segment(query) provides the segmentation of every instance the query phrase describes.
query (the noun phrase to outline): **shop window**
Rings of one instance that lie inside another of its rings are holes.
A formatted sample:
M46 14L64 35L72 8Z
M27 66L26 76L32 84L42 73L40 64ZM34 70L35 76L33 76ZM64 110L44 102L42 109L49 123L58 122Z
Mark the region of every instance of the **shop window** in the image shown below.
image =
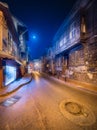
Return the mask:
M16 67L10 66L6 66L4 72L5 70L5 85L7 85L16 79Z

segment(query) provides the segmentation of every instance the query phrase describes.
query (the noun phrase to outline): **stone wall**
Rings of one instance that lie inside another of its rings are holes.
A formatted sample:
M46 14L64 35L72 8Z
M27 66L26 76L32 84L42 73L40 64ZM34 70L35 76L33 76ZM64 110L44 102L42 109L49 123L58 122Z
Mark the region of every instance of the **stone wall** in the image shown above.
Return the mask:
M93 44L85 43L86 44L82 46L84 47L78 50L76 50L69 54L69 66L68 68L69 78L76 80L78 80L84 82L90 83L97 84L97 43L91 43Z

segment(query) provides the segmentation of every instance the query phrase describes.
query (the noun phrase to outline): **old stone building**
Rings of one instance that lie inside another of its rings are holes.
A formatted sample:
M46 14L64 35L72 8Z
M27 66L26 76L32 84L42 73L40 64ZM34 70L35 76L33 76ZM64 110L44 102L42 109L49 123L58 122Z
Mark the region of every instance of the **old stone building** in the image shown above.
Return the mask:
M54 58L56 75L58 73L61 75L59 76L65 75L69 79L88 83L97 84L97 16L96 18L97 12L97 1L95 0L92 1L88 0L81 0L83 1L78 0L68 15L65 19L63 23L55 35L53 41L53 46Z
M12 82L16 79L21 75L21 66L24 66L22 60L21 53L20 49L21 51L20 45L21 43L20 38L21 34L19 34L20 29L18 29L19 25L19 22L16 22L16 21L11 14L9 10L9 8L7 4L0 2L0 88L2 88L2 87L7 85ZM26 31L24 30L23 30L22 33ZM25 51L27 52L26 49Z

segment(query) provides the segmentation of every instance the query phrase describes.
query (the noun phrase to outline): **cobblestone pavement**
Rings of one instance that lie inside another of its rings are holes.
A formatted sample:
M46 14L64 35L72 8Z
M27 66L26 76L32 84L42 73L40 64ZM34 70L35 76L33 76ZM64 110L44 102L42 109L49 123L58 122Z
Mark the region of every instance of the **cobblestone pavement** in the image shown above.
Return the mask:
M71 88L57 81L53 80L48 77L44 77L39 74L38 72L34 73L34 78L31 83L28 84L23 87L13 94L7 97L0 98L0 130L97 130L97 95L92 93L87 93L81 90L76 89L72 87ZM12 105L5 106L7 105L4 105L4 101ZM14 100L14 98L18 99L17 101L12 104L11 104Z

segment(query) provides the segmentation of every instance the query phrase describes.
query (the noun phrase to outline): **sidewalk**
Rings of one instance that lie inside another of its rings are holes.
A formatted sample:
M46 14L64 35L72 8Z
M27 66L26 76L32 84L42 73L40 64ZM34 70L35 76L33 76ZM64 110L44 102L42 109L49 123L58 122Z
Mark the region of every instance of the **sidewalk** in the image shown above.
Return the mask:
M13 93L14 92L15 92L23 86L31 82L32 80L32 75L30 74L26 74L25 76L13 82L4 88L0 89L0 97L8 96L8 95Z
M97 85L95 85L87 83L79 82L75 80L67 79L66 78L66 82L64 78L64 80L60 78L58 80L58 78L54 76L49 76L48 74L44 74L50 77L52 79L66 85L69 87L76 88L74 89L79 89L87 92L92 93L97 95Z

